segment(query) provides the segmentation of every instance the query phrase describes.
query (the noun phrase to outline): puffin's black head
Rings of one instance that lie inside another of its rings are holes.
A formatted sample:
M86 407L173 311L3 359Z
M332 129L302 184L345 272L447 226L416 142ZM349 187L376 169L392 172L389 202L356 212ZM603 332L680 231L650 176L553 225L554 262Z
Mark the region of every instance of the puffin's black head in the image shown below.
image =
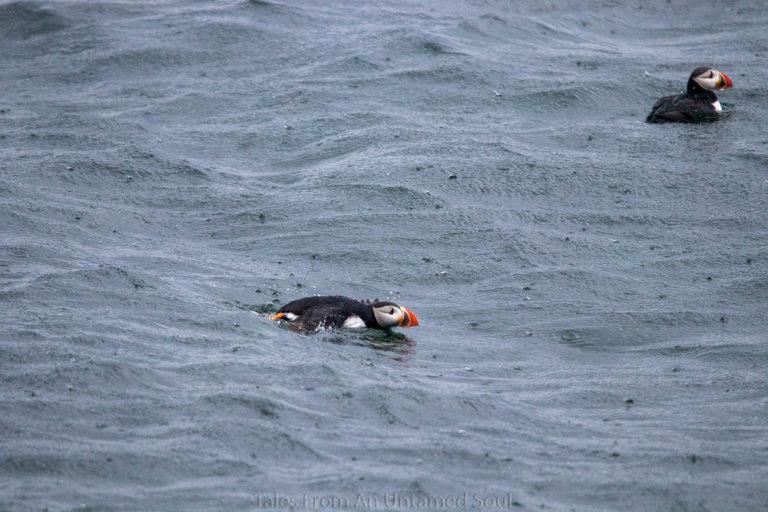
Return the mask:
M733 81L729 76L722 72L710 67L697 67L691 74L688 81L687 88L688 93L697 92L704 90L708 91L723 90L727 88L733 87Z
M388 301L380 301L376 300L370 304L373 311L374 317L379 326L383 328L389 328L397 326L402 327L415 327L419 325L419 321L416 315L412 311L407 308Z

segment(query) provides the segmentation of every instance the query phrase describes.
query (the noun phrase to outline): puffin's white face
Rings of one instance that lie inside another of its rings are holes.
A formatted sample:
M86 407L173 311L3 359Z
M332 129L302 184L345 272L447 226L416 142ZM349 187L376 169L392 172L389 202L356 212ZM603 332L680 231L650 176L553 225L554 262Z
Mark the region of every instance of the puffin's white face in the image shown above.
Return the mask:
M714 69L709 69L692 79L699 84L703 89L713 91L726 89L733 86L733 81L724 73Z
M376 320L379 325L384 328L389 328L397 326L404 327L414 327L420 324L418 319L414 313L407 308L399 306L390 302L382 302L373 305L373 312Z

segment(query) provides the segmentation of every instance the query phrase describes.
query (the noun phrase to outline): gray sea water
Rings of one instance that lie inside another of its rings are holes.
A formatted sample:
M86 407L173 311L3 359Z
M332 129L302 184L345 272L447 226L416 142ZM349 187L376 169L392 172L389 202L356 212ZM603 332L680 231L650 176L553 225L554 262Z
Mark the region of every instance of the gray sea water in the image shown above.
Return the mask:
M32 1L0 3L0 510L320 510L453 509L583 511L768 511L768 96L768 8L764 2L636 1L377 1ZM417 312L421 326L392 335L342 331L305 336L280 328L260 314L312 293L393 299ZM712 64L732 76L736 87L719 95L726 113L716 124L648 126L643 119L657 98L683 89L691 69Z

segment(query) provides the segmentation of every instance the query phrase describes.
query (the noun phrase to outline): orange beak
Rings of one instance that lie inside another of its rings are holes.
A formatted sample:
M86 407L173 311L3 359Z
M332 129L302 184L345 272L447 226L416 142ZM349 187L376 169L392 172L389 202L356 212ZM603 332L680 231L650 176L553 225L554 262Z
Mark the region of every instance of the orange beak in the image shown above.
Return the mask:
M733 87L733 81L727 74L723 72L719 72L720 76L717 86L720 90Z
M407 308L401 306L400 308L403 313L403 317L400 323L400 327L415 327L419 325L419 321L417 317L414 312Z
M282 319L284 316L285 318L285 313L279 312L281 313L276 313L269 316L268 319L276 321Z

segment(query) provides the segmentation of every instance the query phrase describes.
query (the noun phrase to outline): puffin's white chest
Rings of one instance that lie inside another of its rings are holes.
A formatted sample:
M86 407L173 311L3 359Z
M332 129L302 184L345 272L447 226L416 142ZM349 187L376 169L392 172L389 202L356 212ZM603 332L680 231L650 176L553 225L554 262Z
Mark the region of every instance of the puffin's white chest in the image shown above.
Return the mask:
M365 327L365 323L360 317L356 315L352 315L345 320L343 324L343 328L358 329Z
M712 103L712 105L716 112L722 112L722 108L720 103L719 100L716 100L716 101Z

